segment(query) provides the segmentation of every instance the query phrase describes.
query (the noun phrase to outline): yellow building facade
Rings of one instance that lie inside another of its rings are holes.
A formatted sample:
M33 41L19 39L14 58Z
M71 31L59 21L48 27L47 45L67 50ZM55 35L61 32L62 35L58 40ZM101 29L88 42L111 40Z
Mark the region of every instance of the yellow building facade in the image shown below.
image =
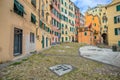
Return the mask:
M51 19L49 15L50 13L51 6L50 4L50 0L47 2L48 1L44 1L44 4L49 4L46 9L47 9L46 12L42 12L41 5L39 7L39 4L43 4L40 0L40 3L39 0L1 0L0 3L0 38L0 62L3 62L11 60L18 57L26 55L30 53L38 52L41 50L50 46L50 39L51 41L50 32L50 23ZM43 44L44 42L44 46L43 48ZM42 16L44 14L44 17ZM38 14L43 14L41 15ZM41 22L40 20L41 18ZM43 38L44 36L44 40Z
M113 0L110 4L106 6L107 10L108 22L108 43L110 46L115 45L120 46L120 1L118 0Z
M38 19L39 17L38 22L38 26L36 30L36 38L37 36L36 42L37 44L36 45L37 51L40 51L42 49L46 49L44 48L50 47L51 43L51 25L52 27L51 22L51 11L52 5L51 0L46 0L48 1L42 0L39 2L37 3L39 3L38 8L39 6L38 13ZM40 0L36 0L38 1Z

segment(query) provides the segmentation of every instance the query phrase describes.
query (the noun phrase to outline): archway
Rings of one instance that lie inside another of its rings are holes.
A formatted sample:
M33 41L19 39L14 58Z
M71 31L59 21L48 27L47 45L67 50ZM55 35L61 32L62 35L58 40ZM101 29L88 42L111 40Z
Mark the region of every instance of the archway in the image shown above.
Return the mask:
M108 44L107 34L105 33L103 33L102 36L103 40L103 44Z

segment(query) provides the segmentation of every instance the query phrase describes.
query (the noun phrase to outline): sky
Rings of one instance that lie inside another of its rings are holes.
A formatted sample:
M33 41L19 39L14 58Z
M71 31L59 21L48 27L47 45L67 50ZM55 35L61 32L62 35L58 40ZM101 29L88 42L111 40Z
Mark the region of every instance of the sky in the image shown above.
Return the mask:
M72 0L70 1L74 2L76 6L80 8L80 10L84 15L84 11L85 13L88 8L89 7L93 8L94 7L98 4L108 4L113 0Z

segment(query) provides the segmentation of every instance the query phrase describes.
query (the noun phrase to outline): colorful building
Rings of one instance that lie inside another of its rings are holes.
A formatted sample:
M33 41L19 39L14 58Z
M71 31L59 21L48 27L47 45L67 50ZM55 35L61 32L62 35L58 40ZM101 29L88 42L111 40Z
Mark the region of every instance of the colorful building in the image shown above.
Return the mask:
M1 36L0 43L0 62L2 62L6 61L11 60L16 57L20 55L25 55L36 51L36 30L38 23L37 24L38 17L37 12L38 6L36 6L38 2L34 2L29 0L11 0L1 0L0 3L0 26L1 24L0 31L0 38Z
M61 40L61 42L70 42L75 41L75 35L76 31L75 24L75 5L69 0L64 1L62 0L19 0L1 0L0 7L0 26L1 24L0 33L1 38L0 41L0 62L2 62L14 59L14 58L19 57L26 55L30 53L38 52L42 50L58 43L60 43L60 38ZM3 15L6 14L7 12L7 15Z
M89 44L93 44L93 33L91 29L93 28L89 27L80 27L78 30L78 42L81 43Z
M75 35L76 31L75 24L75 10L74 3L69 0L60 0L61 3L60 7L61 13L61 42L70 42L75 41Z
M75 31L76 29L75 33L76 31L75 36L76 34L75 38L75 41L78 42L78 30L80 27L80 10L76 5L75 7Z
M69 25L68 20L68 11L69 5L68 4L68 0L60 0L60 5L61 3L60 7L61 17L61 42L69 42L69 34L68 36L69 32L69 28L68 23Z
M51 30L52 29L51 31L52 35L51 33L52 38L51 42L53 46L54 45L60 42L61 33L60 28L61 30L60 17L60 1L58 0L52 0L52 5L51 3L52 7L52 12L51 10L52 14L51 12L52 22L52 26Z
M51 7L52 3L50 1L46 1L42 0L43 1L37 2L39 3L38 6L39 7L38 12L38 26L36 30L36 44L37 42L36 46L38 52L40 50L43 49L50 47L51 43L51 26L52 28L51 23L51 11L52 5Z
M50 47L51 37L50 33L51 29L51 2L36 0L1 0L0 3L0 26L1 24L0 33L0 38L1 36L0 43L0 62L3 62L11 60L17 57L20 57L26 55L30 53L38 52L43 49L49 47ZM47 7L44 6L44 8L42 7L43 5L47 5ZM4 14L8 13L7 14L7 15Z
M69 22L68 26L69 32L68 33L68 37L65 39L69 38L68 39L69 42L73 42L76 41L75 38L76 31L75 24L75 8L74 3L69 0L68 1L68 24Z
M79 43L93 44L94 45L99 44L101 41L100 28L100 20L98 16L94 16L90 14L86 13L85 16L86 22L85 23L85 27L80 28L79 33L78 37L79 35ZM87 42L86 40L87 38Z
M120 1L118 0L113 0L110 4L106 6L108 19L108 43L110 46L115 45L120 46Z
M105 6L107 5L97 5L97 6L93 8L89 8L87 12L88 13L94 16L98 15L97 16L99 17L100 21L100 29L101 39L101 43L106 44L108 44L108 26L107 19L108 21L107 16L106 10Z
M80 27L83 27L85 24L85 17L81 12L80 14Z

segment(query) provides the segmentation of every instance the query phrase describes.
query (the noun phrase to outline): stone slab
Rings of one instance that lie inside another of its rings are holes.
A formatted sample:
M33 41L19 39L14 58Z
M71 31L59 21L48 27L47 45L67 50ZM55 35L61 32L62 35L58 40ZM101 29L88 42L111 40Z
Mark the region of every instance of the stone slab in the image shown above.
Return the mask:
M73 66L66 64L59 64L61 65L56 65L48 68L50 69L50 70L59 76L61 76L72 71L73 70Z

